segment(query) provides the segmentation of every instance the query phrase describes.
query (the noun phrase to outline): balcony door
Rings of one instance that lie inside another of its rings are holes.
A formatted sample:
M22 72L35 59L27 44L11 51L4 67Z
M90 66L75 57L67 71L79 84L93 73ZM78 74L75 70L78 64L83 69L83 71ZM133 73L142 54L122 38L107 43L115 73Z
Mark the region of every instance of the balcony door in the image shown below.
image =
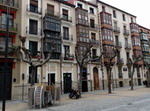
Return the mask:
M63 27L63 39L68 40L69 40L69 28L67 27Z
M30 19L29 22L29 34L32 34L37 35L38 29L38 21Z
M50 14L54 15L54 6L49 4L47 4L47 10L48 14Z

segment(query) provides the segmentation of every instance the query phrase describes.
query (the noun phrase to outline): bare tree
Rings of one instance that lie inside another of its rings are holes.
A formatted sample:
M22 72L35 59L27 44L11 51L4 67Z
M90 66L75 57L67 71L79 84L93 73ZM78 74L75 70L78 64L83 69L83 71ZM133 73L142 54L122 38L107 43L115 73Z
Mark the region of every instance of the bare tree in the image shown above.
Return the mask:
M83 51L83 54L80 54L79 48L80 48L79 44L77 42L75 49L75 57L80 70L79 77L78 87L80 96L81 98L82 88L82 82L83 72L82 74L83 69L89 62L95 60L93 61L97 61L101 59L103 54L103 53L102 51L101 55L94 59L91 57L91 50L93 46L92 44L86 45L86 49L84 53Z
M107 64L105 65L107 70L107 74L108 84L108 93L111 93L111 85L112 81L111 83L112 80L111 79L112 75L111 74L113 65L113 61L117 55L117 51L119 51L115 48L114 47L112 53L109 53L106 51L105 50L104 57L107 58Z
M34 60L33 62L32 57L32 56L31 52L27 49L26 49L25 45L26 39L26 37L24 37L20 36L19 38L21 42L21 44L22 45L18 46L18 53L20 58L23 62L28 63L31 67L31 74L29 75L31 78L31 86L33 86L35 82L35 78L36 70L38 67L41 67L50 60L51 57L53 52L54 52L54 45L55 47L53 40L51 43L51 50L48 54L48 55L44 61L40 55L36 61Z
M129 63L130 63L132 67L131 78L131 90L135 89L132 87L134 86L133 83L133 76L135 71L136 65L136 63L142 60L143 58L141 56L135 57L133 55L133 59L129 58Z

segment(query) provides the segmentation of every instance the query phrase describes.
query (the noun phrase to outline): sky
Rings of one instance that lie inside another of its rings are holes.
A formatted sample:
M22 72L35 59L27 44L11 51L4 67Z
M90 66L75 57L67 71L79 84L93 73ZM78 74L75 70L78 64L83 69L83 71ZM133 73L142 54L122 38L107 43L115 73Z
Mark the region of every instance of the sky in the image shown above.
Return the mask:
M131 14L136 16L137 17L136 19L136 23L149 29L150 29L150 0L99 0L101 1L111 5L118 8Z

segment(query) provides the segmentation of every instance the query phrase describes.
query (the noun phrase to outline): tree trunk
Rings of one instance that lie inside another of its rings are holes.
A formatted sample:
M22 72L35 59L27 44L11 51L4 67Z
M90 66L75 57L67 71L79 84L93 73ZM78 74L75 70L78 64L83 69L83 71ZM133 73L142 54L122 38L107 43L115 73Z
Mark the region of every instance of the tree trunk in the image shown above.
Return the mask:
M133 68L133 70L131 74L131 90L134 90L133 85L134 87L133 82L133 77L135 69L134 65Z
M107 73L108 77L107 75L108 79L108 93L111 93L111 72L110 67L107 67Z
M33 86L35 82L35 78L36 68L35 66L31 66L31 72L32 70L31 75L31 86Z
M79 86L79 94L81 98L82 88L82 69L84 68L80 67L80 71L79 80L78 88Z

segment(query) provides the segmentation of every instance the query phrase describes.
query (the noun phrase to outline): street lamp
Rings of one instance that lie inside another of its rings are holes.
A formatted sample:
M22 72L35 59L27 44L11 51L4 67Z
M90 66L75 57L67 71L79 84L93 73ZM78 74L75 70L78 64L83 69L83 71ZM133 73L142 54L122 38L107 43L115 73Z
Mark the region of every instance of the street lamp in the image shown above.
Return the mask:
M7 21L6 26L6 35L5 48L5 57L4 61L5 59L4 66L4 75L3 88L3 98L2 107L2 111L5 111L6 97L6 82L7 72L8 58L8 45L9 31L9 21L10 9L9 5L11 4L12 0L9 0L7 3L7 14L6 19L7 19L6 23Z

